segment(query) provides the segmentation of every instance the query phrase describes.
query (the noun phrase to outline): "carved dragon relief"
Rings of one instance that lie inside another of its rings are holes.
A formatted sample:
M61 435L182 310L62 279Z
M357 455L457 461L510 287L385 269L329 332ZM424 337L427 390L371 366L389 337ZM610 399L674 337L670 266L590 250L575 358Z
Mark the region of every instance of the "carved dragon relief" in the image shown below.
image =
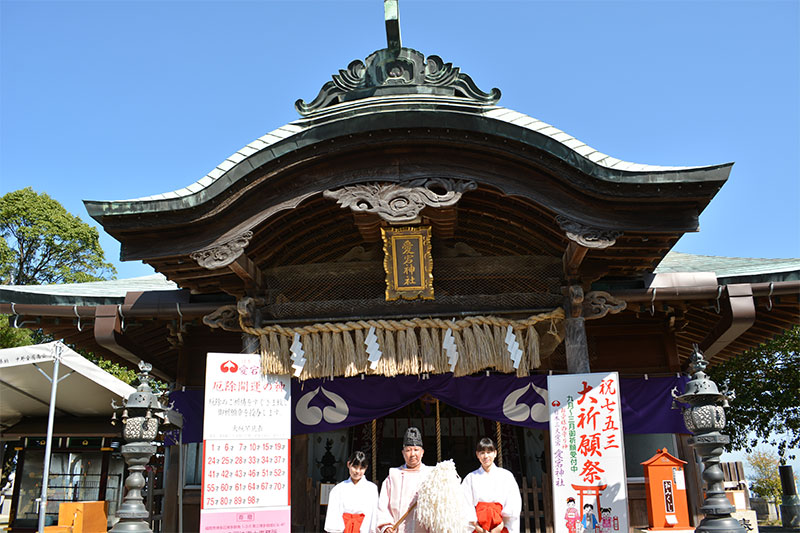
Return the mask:
M409 48L378 50L366 58L366 63L360 60L353 60L347 68L332 76L332 80L324 84L315 99L308 104L303 99L296 100L295 107L301 115L306 116L335 104L381 94L439 94L460 97L481 105L490 105L498 101L501 95L500 90L494 87L488 94L479 89L469 75L460 72L460 68L454 66L437 55L429 55L426 62L424 54Z
M253 235L253 231L246 231L231 240L218 246L211 248L190 253L190 257L198 263L201 267L212 270L224 267L232 263L242 254L245 247L247 247Z
M322 193L325 198L334 199L343 208L349 208L355 212L366 212L376 214L391 224L405 224L416 220L425 207L437 208L451 206L457 203L464 192L476 189L477 185L474 181L443 178L421 178L410 182L383 184L376 183L347 186L336 190L327 190Z
M556 217L556 221L566 234L567 238L586 248L601 249L608 248L616 243L616 239L623 235L623 232L611 230L603 230L594 228L560 215Z
M598 319L603 317L610 313L615 314L620 312L627 308L627 303L610 295L609 293L601 291L592 291L585 295L582 305L582 316L587 320Z

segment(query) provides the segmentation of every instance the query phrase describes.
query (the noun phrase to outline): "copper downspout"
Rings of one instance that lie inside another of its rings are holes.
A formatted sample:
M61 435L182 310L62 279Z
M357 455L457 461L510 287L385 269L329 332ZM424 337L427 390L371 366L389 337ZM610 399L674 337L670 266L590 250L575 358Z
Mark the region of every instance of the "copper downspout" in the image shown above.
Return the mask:
M138 346L123 334L122 319L139 317L169 319L181 317L188 319L198 318L216 310L218 306L213 304L161 303L154 305L150 304L82 306L55 306L35 304L15 304L0 304L0 313L18 316L41 316L76 319L80 322L83 319L94 320L93 330L95 339L98 344L121 358L136 365L140 360L148 360L146 350ZM151 373L160 379L170 381L174 378L159 368L155 364Z
M147 356L146 351L123 334L119 306L113 305L101 305L96 308L94 315L94 337L99 345L126 360L136 365ZM161 370L154 363L151 374L163 380L172 381L171 377L165 372Z
M772 296L800 294L800 281L779 282L750 283L694 287L674 287L656 288L641 290L615 291L612 296L631 302L649 302L652 306L655 301L676 300L716 300L716 308L721 317L700 344L700 348L709 357L716 355L753 325L756 317L755 297L769 297L767 309L772 310Z
M753 325L756 315L754 298L751 284L732 284L724 287L723 298L720 305L721 318L701 342L700 347L706 356L710 358L718 353Z

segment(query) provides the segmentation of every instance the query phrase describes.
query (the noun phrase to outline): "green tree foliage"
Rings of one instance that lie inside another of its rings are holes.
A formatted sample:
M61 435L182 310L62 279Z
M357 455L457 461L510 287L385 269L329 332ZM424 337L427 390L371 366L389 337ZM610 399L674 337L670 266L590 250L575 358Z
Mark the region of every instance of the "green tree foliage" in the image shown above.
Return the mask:
M759 496L769 501L773 501L780 504L781 502L782 491L779 472L779 460L777 455L773 451L755 450L746 456L747 461L753 471L750 477L751 479L750 490Z
M99 243L98 231L78 217L70 214L61 204L44 193L38 194L29 187L8 193L0 199L0 283L22 285L83 282L107 279L117 273L112 265L106 261Z
M9 322L10 319L13 323L13 317L6 315L0 315L0 348L6 348L31 345L34 344L34 332L28 329L22 328L14 328Z
M800 325L757 347L746 351L723 364L709 367L709 373L714 380L735 391L736 397L726 412L727 424L725 432L732 439L728 449L742 449L751 453L759 443L767 443L777 447L780 462L784 463L789 459L794 459L793 455L787 455L787 449L800 446Z
M136 370L130 369L119 364L96 356L93 354L72 346L72 348L103 370L120 380L130 385L135 386L138 381L138 375Z

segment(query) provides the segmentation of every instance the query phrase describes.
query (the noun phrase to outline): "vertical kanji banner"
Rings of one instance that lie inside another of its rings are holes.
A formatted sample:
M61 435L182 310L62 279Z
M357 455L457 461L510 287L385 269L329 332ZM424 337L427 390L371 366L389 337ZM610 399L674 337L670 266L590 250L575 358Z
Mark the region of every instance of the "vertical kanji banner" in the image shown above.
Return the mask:
M554 517L555 533L628 533L628 506L618 373L574 374L548 377Z
M260 355L256 354L235 354L209 353L207 357L203 436L203 476L200 532L205 533L288 533L290 529L290 466L291 404L289 376L261 375Z

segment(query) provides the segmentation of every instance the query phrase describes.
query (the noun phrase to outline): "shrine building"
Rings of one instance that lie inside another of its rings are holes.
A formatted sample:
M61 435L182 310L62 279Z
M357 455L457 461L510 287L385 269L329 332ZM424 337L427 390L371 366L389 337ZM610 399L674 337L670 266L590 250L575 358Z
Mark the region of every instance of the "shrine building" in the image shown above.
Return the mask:
M663 447L686 463L690 518L697 525L702 482L680 413L671 410L670 389L686 382L681 374L696 343L713 366L778 335L800 321L800 260L707 257L670 251L684 233L697 231L700 214L728 179L733 163L694 167L642 165L604 154L556 127L500 105L501 90L480 88L450 60L402 46L397 28L387 23L387 47L354 61L324 84L315 98L294 104L301 117L254 140L186 188L125 201L85 201L89 215L121 243L121 260L149 263L159 274L144 278L72 285L0 287L0 311L25 327L39 328L69 344L132 367L141 360L152 364L154 376L172 387L172 399L185 416L183 480L179 478L177 446L166 446L163 463L162 531L176 531L180 509L184 531L198 531L202 466L202 417L206 354L260 352L263 373L293 375L292 343L299 337L307 360L292 381L291 487L293 531L320 531L320 485L346 478L345 459L353 449L367 450L373 465L366 475L380 484L390 467L399 465L403 431L412 424L423 429L427 464L452 457L462 475L476 468L474 443L486 434L500 442L500 459L523 487L535 487L529 526L539 531L553 520L548 488L552 473L546 415L546 375L614 371L620 373L630 522L633 527L647 527L642 463ZM19 440L20 454L40 454L42 449L26 448L24 437L42 435L43 425L27 419L2 430L2 440ZM64 417L58 422L65 433L88 421ZM365 347L371 331L379 349L377 361ZM510 330L519 348L514 356L504 339ZM457 349L456 360L442 345L448 341Z

